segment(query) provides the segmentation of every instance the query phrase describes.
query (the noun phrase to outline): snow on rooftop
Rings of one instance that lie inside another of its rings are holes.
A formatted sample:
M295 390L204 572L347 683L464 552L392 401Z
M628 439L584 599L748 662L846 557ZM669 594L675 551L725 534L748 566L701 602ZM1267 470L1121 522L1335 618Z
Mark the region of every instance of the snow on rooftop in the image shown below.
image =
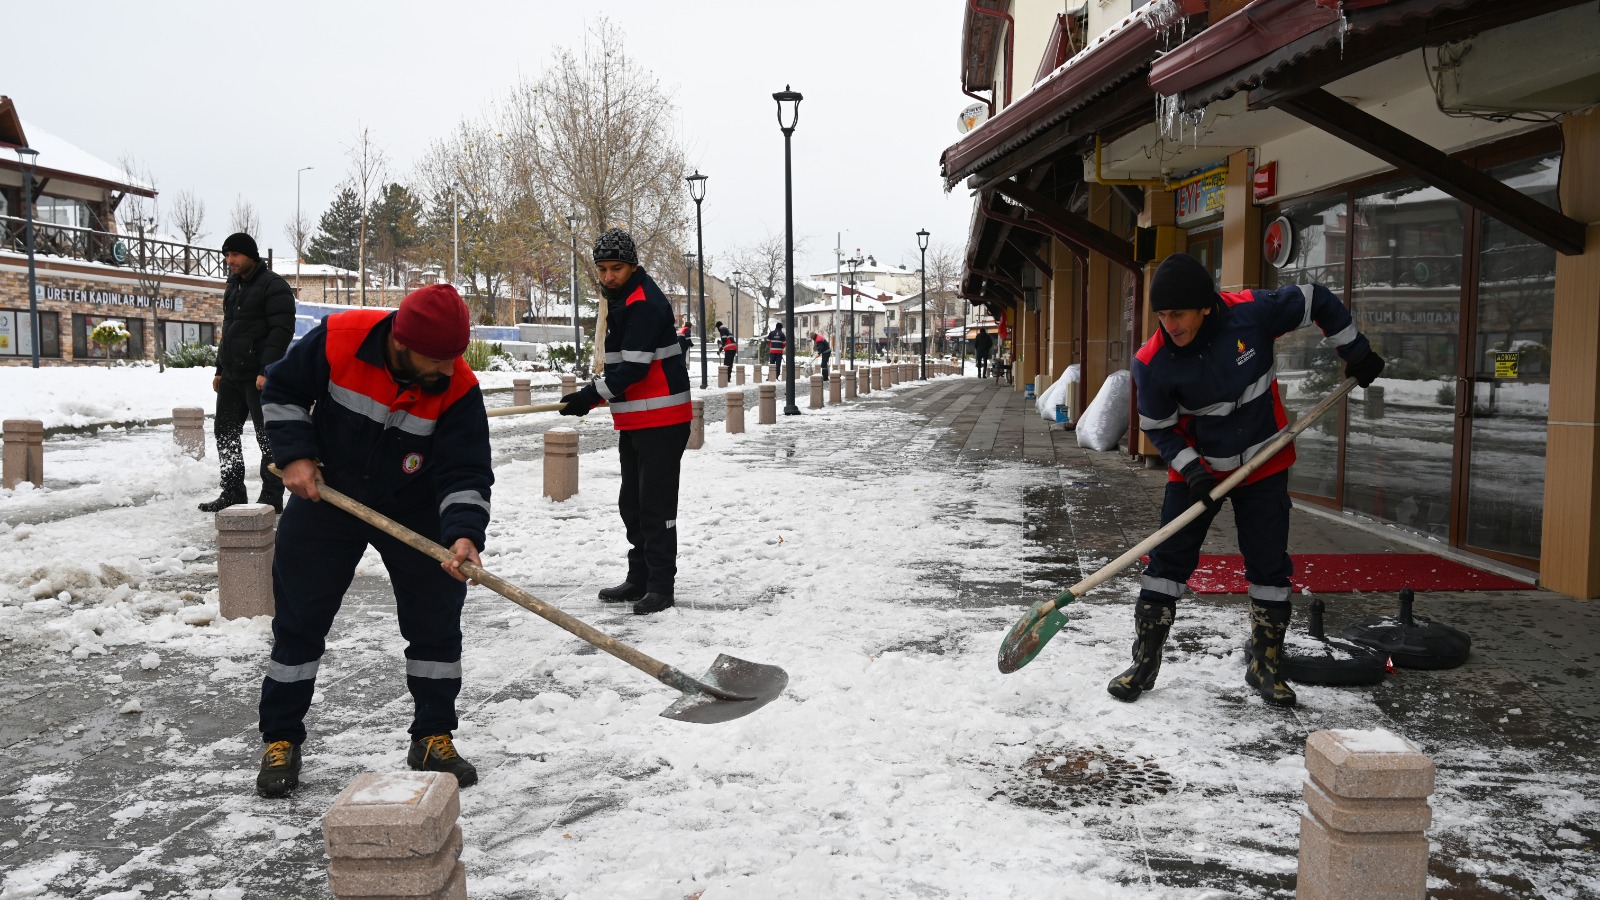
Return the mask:
M117 166L107 162L36 124L23 119L23 128L31 147L38 151L37 167L71 173L118 184L132 186L153 192L156 188L130 177Z

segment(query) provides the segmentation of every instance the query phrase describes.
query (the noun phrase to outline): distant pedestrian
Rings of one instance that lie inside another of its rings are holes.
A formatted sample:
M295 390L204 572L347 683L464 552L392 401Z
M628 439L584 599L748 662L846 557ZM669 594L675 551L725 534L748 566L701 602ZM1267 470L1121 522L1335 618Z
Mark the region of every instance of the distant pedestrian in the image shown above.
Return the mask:
M783 357L786 349L787 343L783 324L779 321L767 336L769 359L769 365L780 365L783 361Z
M212 385L217 395L214 427L220 464L221 492L217 499L199 504L200 511L213 512L248 501L242 452L242 433L246 416L252 421L260 455L261 491L256 501L283 511L283 482L270 471L272 456L263 421L261 392L266 382L266 368L282 358L294 335L295 297L288 283L260 260L256 241L248 234L241 232L230 235L223 243L225 261L231 274L224 293L222 333L217 352L217 366Z
M376 548L387 571L404 648L406 683L415 704L406 763L414 770L451 772L463 788L476 783L476 769L456 752L453 741L462 676L461 614L467 590L460 562L478 562L490 516L491 461L486 411L476 377L461 356L469 342L469 311L450 285L431 285L405 296L398 310L355 309L330 315L273 367L264 392L268 431L291 498L277 528L273 572L273 645L260 700L260 728L266 747L256 782L259 794L282 797L298 787L305 723L327 637L366 548ZM320 500L319 485L326 483L451 550L454 560L440 564L370 524Z
M992 338L986 329L981 329L972 343L976 358L977 374L979 378L986 377L987 373L989 360L993 349L994 343Z
M1291 507L1287 473L1295 458L1294 444L1286 445L1222 499L1211 497L1217 483L1256 454L1288 421L1276 376L1275 338L1314 322L1345 363L1345 373L1365 388L1383 371L1385 360L1369 346L1342 301L1323 285L1299 285L1217 294L1209 271L1195 258L1178 252L1163 260L1150 282L1150 305L1160 325L1136 356L1133 367L1140 427L1170 466L1160 518L1165 525L1196 504L1204 504L1204 513L1150 552L1136 608L1132 666L1108 684L1109 694L1129 702L1154 686L1182 588L1197 567L1201 545L1223 499L1231 503L1249 587L1251 628L1245 681L1271 706L1292 707L1298 702L1281 669L1282 647L1290 617L1292 562L1287 552Z
M719 346L725 357L725 364L731 371L734 365L737 351L737 343L730 329L720 321L715 322L719 337Z
M814 343L814 352L821 357L822 375L825 381L828 377L828 371L829 361L831 357L831 346L824 336L819 333L814 335L813 339Z
M691 335L691 321L684 316L681 320L681 326L677 332L677 340L682 350L683 364L687 371L689 365L689 358L693 343Z
M626 230L614 229L601 234L592 251L607 309L604 339L605 371L582 389L562 397L561 415L583 416L603 401L611 406L621 462L621 488L618 505L629 545L625 581L598 592L603 602L633 602L632 613L643 616L675 606L676 544L681 459L689 438L692 411L688 370L675 359L682 351L673 334L671 304L638 261L634 243Z

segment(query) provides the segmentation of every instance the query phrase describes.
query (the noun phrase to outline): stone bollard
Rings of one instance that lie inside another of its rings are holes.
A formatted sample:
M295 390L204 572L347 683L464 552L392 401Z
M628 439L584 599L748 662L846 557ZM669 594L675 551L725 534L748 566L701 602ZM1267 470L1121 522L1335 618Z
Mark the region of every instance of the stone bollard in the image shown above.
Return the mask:
M842 404L842 374L839 370L835 369L830 375L828 379L829 386L828 401L830 405L836 406Z
M41 420L21 419L11 419L3 421L3 462L0 466L0 486L10 490L25 480L37 487L42 487L43 477L42 445L43 437L43 425Z
M758 424L769 425L776 423L776 385L770 383L759 386L758 417Z
M869 377L868 382L871 391L876 391L884 388L882 370L880 367L872 366L868 366L868 373Z
M217 531L219 612L223 619L275 615L272 575L277 512L268 504L238 504L219 511L213 516Z
M823 408L824 402L823 379L820 373L809 375L810 390L809 403L808 408L813 409L818 409Z
M701 449L704 445L704 399L691 399L692 414L691 429L686 449Z
M765 369L764 365L757 363L751 365L753 383L758 384L762 383Z
M174 441L182 453L196 459L203 459L206 454L205 425L204 409L192 407L173 408Z
M859 394L864 395L871 393L870 376L870 368L865 367L855 370Z
M557 502L565 501L579 492L579 434L575 428L563 426L549 429L544 434L543 465L543 495Z
M735 390L725 393L725 432L732 434L741 434L745 432L744 415L744 396L743 392Z
M718 389L724 389L728 387L730 379L730 370L727 365L718 366L717 383Z
M1373 420L1385 418L1385 387L1378 385L1371 385L1364 388L1365 410L1366 419Z
M363 898L415 898L419 900L466 900L466 872L459 859L463 845L462 831L457 823L460 811L458 782L453 775L437 772L361 773L343 790L321 820L329 863L329 882L336 900Z
M775 382L779 379L780 369L780 364L770 364L768 368L768 381Z
M735 366L735 384L741 386L746 383L745 367L741 365L739 366Z
M858 392L858 384L859 380L857 372L853 371L842 371L844 388L844 399L848 400L857 398Z
M1382 729L1370 731L1317 731L1308 736L1306 748L1307 779L1302 789L1307 808L1301 819L1297 900L1369 897L1422 900L1426 897L1429 845L1424 833L1432 819L1428 798L1434 790L1435 770L1432 761L1409 742Z
M522 406L531 405L531 380L526 378L514 378L512 406Z
M565 396L577 390L577 380L575 375L571 374L563 374L560 379L560 396Z

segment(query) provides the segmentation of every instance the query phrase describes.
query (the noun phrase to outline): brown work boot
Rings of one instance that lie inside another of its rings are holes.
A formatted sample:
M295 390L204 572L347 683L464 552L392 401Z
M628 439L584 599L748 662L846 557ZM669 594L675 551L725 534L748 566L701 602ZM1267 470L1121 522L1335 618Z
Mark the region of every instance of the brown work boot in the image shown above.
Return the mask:
M407 761L412 770L446 772L455 775L461 788L469 787L479 781L475 767L459 755L453 745L452 735L447 733L413 739L409 749Z
M299 775L301 768L301 754L299 746L285 740L269 742L262 755L257 781L258 795L268 798L277 798L287 796L299 786Z

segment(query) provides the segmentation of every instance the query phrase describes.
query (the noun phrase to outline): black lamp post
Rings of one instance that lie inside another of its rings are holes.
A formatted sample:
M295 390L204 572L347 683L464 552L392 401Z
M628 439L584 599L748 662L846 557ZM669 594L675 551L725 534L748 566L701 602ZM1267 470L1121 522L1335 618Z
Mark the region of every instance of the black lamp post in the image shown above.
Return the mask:
M706 357L707 325L703 268L703 242L701 204L705 196L707 176L702 175L696 170L693 175L687 177L690 194L696 205L697 249L697 257L699 268L699 308L700 322L701 390L708 389L707 361Z
M926 369L927 342L926 317L926 252L930 235L927 229L916 232L921 256L921 334L920 357L920 380L926 380L927 376Z
M579 320L578 271L578 260L576 248L576 223L578 218L574 210L565 215L569 226L571 257L571 280L570 285L571 319L574 335L574 372L578 372L578 362L582 344Z
M736 270L731 273L732 301L730 330L736 345L739 339L738 324L738 313L737 309L739 289L739 281L743 273Z
M785 350L786 374L786 398L785 415L799 415L800 411L796 403L794 358L795 350L792 197L791 138L798 121L798 108L803 96L786 85L785 90L771 95L777 104L778 121L785 140L785 233L786 281L785 324L787 335Z
M859 339L855 303L856 298L857 270L863 259L859 256L846 260L846 263L851 266L852 272L850 282L851 291L850 310L850 367L852 371L856 368L856 345Z
M959 338L960 366L960 375L964 377L965 371L965 360L967 349L967 331L968 311L970 308L970 301L964 298L962 307L963 311L961 332Z
M692 287L692 280L694 264L696 257L695 252L687 252L684 254L686 267L685 296L685 302L683 310L684 324L688 325L691 319L690 310L690 302ZM688 361L686 357L685 361L686 369Z
M38 151L28 147L17 147L15 151L25 171L22 189L22 203L25 216L25 246L28 262L28 291L31 335L31 364L33 368L39 368L41 334L37 304L37 294L33 205L34 201L34 171Z

